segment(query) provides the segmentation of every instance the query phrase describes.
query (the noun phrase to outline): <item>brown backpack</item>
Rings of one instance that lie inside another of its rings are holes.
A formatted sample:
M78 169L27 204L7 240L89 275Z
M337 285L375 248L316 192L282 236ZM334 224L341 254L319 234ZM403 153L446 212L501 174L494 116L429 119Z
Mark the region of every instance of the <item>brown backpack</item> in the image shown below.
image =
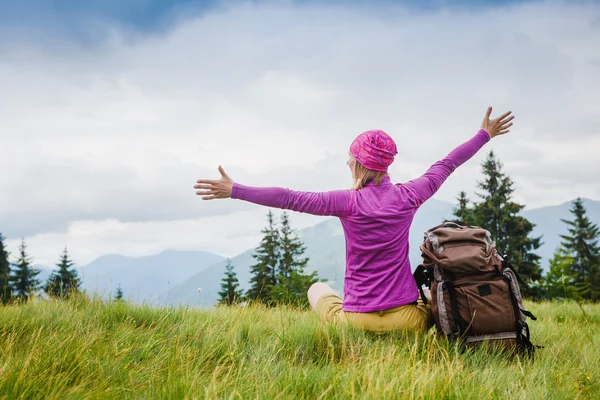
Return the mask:
M487 230L454 222L447 222L425 232L424 242L419 246L422 252L423 262L416 270L414 275L424 303L428 300L424 295L422 285L430 286L432 301L432 313L438 331L451 337L460 338L469 344L496 343L509 348L513 348L532 355L535 347L529 340L530 336L526 318L537 319L534 315L524 309L518 280L520 279L506 258L499 255Z

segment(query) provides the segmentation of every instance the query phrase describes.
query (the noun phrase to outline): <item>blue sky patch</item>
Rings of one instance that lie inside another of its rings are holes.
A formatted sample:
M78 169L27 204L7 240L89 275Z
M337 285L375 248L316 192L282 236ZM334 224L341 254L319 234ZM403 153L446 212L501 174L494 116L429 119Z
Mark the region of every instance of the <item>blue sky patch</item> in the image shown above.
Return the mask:
M0 30L3 35L44 35L50 33L79 41L87 42L101 39L104 34L100 27L107 24L119 26L127 30L144 34L159 33L169 28L179 16L197 16L222 4L228 5L235 4L235 0L226 2L215 0L61 0L20 0L16 1L0 0ZM375 2L362 0L330 0L326 1L308 0L293 0L288 2L299 6L326 3L331 5L340 6L351 4L370 7L383 7L387 4L401 4L411 8L430 10L441 8L455 8L476 9L510 3L524 2L515 0L407 0L401 1L387 0ZM278 3L273 1L263 0L254 0L246 3Z

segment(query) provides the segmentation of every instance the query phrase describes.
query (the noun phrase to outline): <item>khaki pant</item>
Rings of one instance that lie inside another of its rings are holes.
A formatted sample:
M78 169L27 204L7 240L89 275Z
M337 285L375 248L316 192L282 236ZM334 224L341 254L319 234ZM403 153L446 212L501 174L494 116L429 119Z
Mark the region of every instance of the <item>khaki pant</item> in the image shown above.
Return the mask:
M426 331L433 325L433 321L431 313L430 302L425 306L419 297L418 304L410 304L384 310L380 311L361 313L362 312L348 312L342 310L342 298L334 294L327 294L320 297L317 302L316 311L320 320L326 323L349 323L359 328L379 333L389 332L395 330L399 330L415 332L422 332Z

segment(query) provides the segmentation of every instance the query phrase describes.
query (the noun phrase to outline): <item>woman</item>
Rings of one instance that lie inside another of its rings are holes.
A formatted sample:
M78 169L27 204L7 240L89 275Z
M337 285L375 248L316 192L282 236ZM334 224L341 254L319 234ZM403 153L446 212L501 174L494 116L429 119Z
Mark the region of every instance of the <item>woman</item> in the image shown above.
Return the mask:
M309 302L323 322L346 322L374 332L385 332L393 330L424 331L431 326L431 309L420 302L417 288L411 272L409 260L409 229L417 209L435 193L454 170L469 159L491 138L509 132L512 118L510 111L495 119L489 119L493 108L489 107L478 133L443 159L432 165L424 175L407 183L391 184L387 171L397 152L395 142L385 132L377 130L364 132L356 138L350 147L349 166L356 184L353 189L317 193L309 192L297 192L282 188L264 188L250 187L235 183L219 165L220 180L198 180L194 187L203 200L235 198L266 206L319 215L340 217L346 240L346 269L343 300L326 283L315 283L308 291Z

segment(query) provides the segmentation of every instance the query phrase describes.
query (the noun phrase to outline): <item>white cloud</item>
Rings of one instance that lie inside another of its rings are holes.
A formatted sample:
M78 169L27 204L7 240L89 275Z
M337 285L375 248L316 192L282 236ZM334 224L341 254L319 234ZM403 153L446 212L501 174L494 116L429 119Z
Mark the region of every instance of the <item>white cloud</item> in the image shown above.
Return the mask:
M214 175L218 164L224 164L234 179L247 184L287 186L301 190L323 190L348 187L348 172L344 163L348 146L357 133L376 127L388 131L398 142L399 154L390 172L399 182L419 174L476 131L486 107L491 103L497 112L511 108L517 116L514 132L489 144L485 150L494 149L517 184L517 199L532 207L567 201L576 196L600 199L596 161L600 128L600 66L597 50L600 46L600 5L540 2L470 12L453 10L416 12L389 5L375 11L352 7L273 5L231 5L195 18L187 18L165 35L126 37L118 30L99 48L85 49L57 40L52 48L43 48L26 40L0 44L0 139L3 146L0 181L0 231L13 238L26 235L33 254L46 260L68 243L82 260L107 252L141 253L171 248L199 248L230 254L258 237L265 210L239 202L200 202L193 194L192 183L199 177ZM438 199L452 201L461 188L473 193L484 151L459 170L436 195ZM228 226L207 237L192 235L193 226ZM248 238L230 245L226 234ZM85 234L90 223L95 231Z

